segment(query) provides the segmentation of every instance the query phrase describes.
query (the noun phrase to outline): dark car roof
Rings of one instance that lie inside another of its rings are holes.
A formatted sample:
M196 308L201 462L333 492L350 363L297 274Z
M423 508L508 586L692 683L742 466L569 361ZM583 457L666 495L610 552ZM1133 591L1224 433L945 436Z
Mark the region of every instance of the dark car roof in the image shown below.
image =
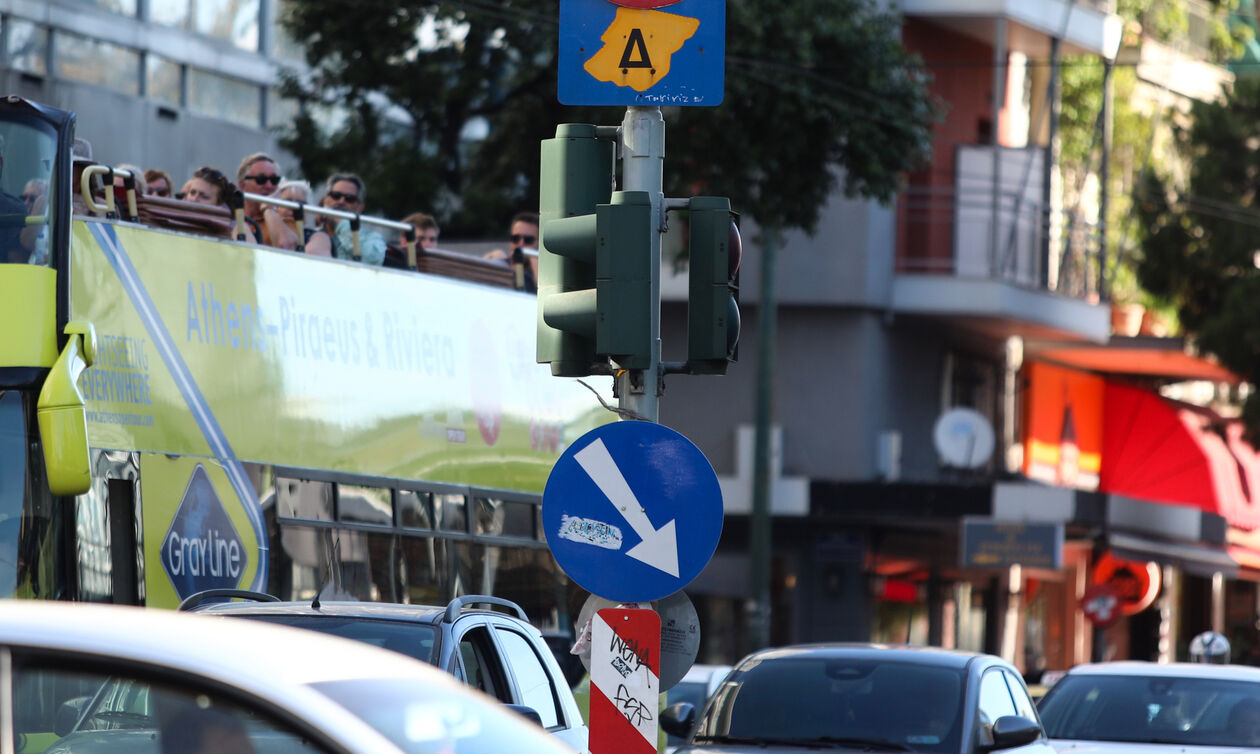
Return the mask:
M293 615L351 617L435 624L440 623L446 608L437 606L341 601L323 601L318 608L313 608L310 602L228 602L199 606L196 612L219 615Z
M854 643L820 643L816 644L805 644L761 650L745 658L741 665L754 659L805 658L823 658L848 659L861 658L874 659L885 662L907 662L963 670L974 660L982 658L987 661L1005 664L1001 659L995 656L977 652L906 644Z

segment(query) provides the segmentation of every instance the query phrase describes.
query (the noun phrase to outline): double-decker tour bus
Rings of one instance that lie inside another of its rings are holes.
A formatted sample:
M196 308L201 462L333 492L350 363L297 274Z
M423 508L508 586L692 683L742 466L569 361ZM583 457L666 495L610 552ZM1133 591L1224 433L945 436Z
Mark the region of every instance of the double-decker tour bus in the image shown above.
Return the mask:
M568 626L566 582L545 544L539 507L547 474L568 441L613 417L584 385L556 378L534 361L535 298L512 287L513 269L501 263L449 252L410 253L411 270L384 268L266 248L235 240L230 211L183 202L104 190L118 173L73 158L74 115L12 97L0 101L0 502L0 596L174 606L192 592L220 586L265 591L287 599L308 599L322 590L357 599L433 604L469 592L515 599L543 629Z

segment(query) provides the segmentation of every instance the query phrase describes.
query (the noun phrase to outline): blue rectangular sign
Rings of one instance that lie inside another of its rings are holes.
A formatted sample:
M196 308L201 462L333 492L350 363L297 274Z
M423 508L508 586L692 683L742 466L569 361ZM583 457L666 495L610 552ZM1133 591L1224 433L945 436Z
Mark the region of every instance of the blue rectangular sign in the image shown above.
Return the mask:
M1057 570L1062 568L1062 554L1064 538L1064 527L1062 523L1042 523L992 520L984 518L963 517L959 565L969 568L1007 568L1017 564L1024 567Z
M606 0L560 0L558 99L565 105L626 106L716 106L722 103L724 87L725 0L679 0L654 9L628 7Z

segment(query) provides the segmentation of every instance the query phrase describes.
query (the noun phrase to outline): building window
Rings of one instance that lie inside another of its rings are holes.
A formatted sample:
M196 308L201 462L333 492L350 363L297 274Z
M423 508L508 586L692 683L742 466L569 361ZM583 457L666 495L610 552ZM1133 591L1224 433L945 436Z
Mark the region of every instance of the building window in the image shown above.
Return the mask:
M182 106L181 89L181 67L178 63L151 53L146 56L145 62L146 72L146 92L148 97L155 101L176 106Z
M273 36L274 44L273 55L277 58L298 62L305 61L304 47L294 40L284 25L284 21L292 12L293 4L292 0L277 0Z
M7 21L9 67L14 70L43 76L47 74L47 58L49 34L46 28L27 21L10 18Z
M93 6L115 13L126 16L135 17L137 12L137 5L136 0L76 0L81 4ZM157 5L162 5L160 1Z
M242 50L258 51L260 0L165 0L150 4L150 20L156 23L182 29L213 38L228 41Z
M126 94L138 96L140 77L140 56L137 51L117 45L73 34L57 31L56 36L56 57L55 72L58 77L102 86Z
M261 88L241 80L221 76L190 67L188 71L188 109L196 114L229 121L250 128L261 128Z

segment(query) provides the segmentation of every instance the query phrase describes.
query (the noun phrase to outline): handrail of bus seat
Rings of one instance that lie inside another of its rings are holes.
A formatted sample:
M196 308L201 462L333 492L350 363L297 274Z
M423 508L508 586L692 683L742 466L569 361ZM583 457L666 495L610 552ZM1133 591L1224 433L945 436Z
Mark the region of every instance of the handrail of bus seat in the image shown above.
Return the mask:
M190 611L209 599L235 598L260 602L280 602L279 598L273 595L261 592L228 588L219 588L200 591L182 600L177 609L179 611Z
M274 197L246 192L243 196L245 200L293 209L303 217L307 213L349 220L353 241L353 258L357 261L361 259L360 246L360 225L364 223L402 232L406 240L406 233L411 232L411 239L405 242L409 247L408 253L409 269L415 270L416 266L412 261L415 255L414 244L414 229L409 224L340 210L295 202Z
M83 167L80 179L80 193L85 204L92 212L103 214L107 217L118 217L112 183L114 177L118 176L124 178L124 188L126 192L128 208L128 220L135 221L138 217L138 208L135 187L135 175L129 170L98 164ZM104 205L97 203L91 191L91 179L98 175L108 176Z
M484 604L505 607L522 620L528 622L527 614L517 603L501 598L484 595L463 595L454 598L448 605L444 613L443 622L452 623L465 606Z

